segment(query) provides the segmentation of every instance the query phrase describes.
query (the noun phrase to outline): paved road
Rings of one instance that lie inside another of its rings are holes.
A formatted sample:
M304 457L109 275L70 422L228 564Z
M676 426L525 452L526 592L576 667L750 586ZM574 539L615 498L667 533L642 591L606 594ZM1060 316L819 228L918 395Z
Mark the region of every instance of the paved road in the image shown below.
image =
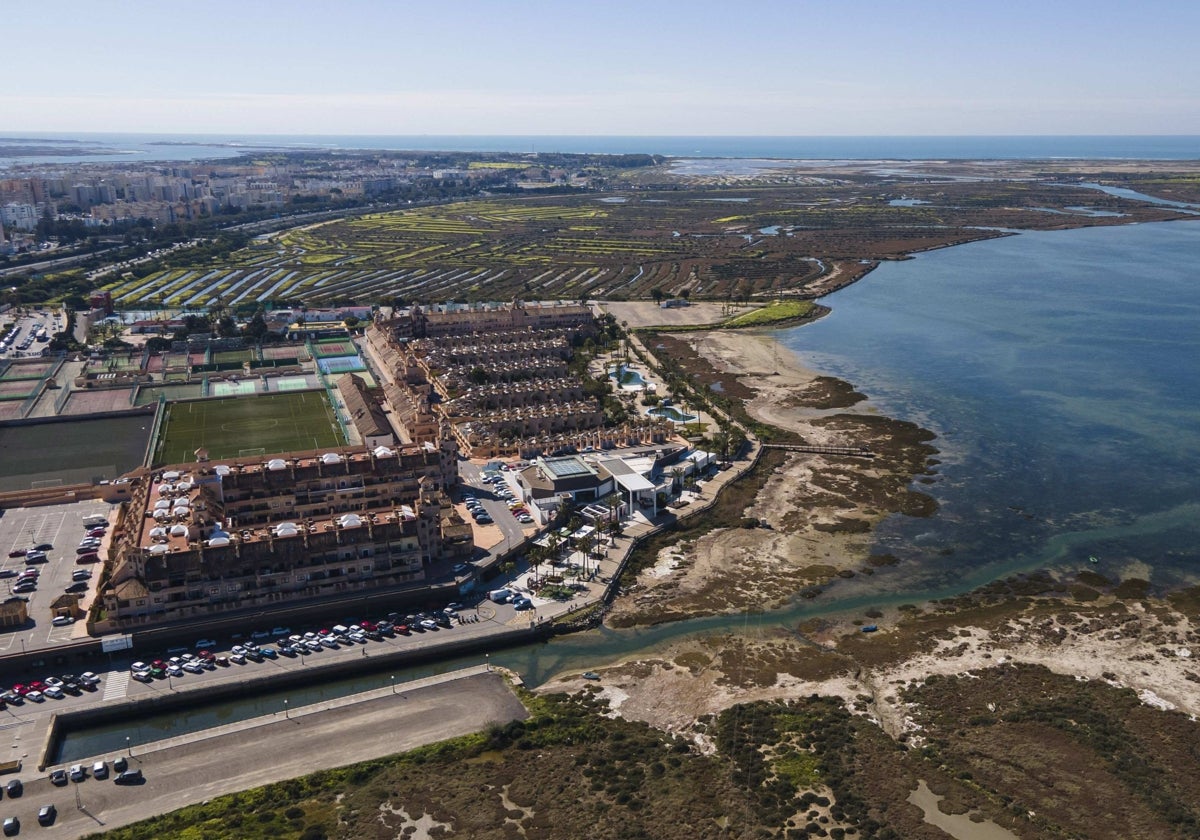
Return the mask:
M24 829L45 838L71 838L126 824L224 794L403 751L483 729L490 723L526 718L528 713L497 672L478 671L451 681L403 691L377 690L358 702L327 709L279 714L242 724L185 737L148 751L134 747L130 767L143 769L147 783L141 786L123 787L108 781L93 780L56 789L45 777L27 781L23 798L0 800L0 817L18 816ZM40 829L35 822L38 808L53 802L60 818L51 830Z

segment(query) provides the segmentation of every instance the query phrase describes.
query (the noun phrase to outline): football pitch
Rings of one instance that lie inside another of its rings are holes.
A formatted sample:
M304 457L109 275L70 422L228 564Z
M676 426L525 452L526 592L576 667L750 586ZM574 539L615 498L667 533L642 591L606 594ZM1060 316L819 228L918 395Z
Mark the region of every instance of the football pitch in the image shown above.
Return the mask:
M345 445L346 441L324 391L299 392L170 403L156 449L155 464L192 463L196 448L205 447L213 459L315 449Z

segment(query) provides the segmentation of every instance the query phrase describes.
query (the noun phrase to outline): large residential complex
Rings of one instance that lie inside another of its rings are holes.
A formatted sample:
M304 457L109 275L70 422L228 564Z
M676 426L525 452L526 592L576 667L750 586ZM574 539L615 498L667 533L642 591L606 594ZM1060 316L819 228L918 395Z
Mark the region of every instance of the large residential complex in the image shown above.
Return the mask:
M376 321L367 328L367 345L390 382L384 389L405 440L425 440L433 428L448 424L461 450L470 457L520 456L642 443L660 443L672 437L672 423L649 417L606 429L604 411L598 400L585 394L582 381L567 372L575 341L595 333L593 316L586 305L574 304L481 304L412 309L396 317Z
M93 629L102 632L293 601L315 599L328 594L382 589L421 582L429 561L471 555L473 531L455 512L445 491L457 483L457 451L448 437L440 446L426 444L404 447L350 448L258 458L251 462L207 462L131 474L132 500L125 506L112 550L112 572L100 594L105 614Z

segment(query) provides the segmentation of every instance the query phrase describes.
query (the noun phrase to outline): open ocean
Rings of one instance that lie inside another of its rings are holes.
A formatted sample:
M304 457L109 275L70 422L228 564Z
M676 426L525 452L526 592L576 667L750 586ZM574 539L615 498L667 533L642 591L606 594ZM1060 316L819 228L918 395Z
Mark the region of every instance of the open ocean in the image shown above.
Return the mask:
M10 131L0 134L0 146L11 145L16 138L39 140L81 150L104 149L106 154L67 154L62 156L0 157L0 168L25 163L184 161L234 157L254 149L405 150L533 153L540 152L627 154L647 153L678 157L752 158L827 160L1052 159L1058 158L1200 160L1200 136L908 136L888 137L584 136L454 135L370 136L336 135L168 135L92 133L66 134Z

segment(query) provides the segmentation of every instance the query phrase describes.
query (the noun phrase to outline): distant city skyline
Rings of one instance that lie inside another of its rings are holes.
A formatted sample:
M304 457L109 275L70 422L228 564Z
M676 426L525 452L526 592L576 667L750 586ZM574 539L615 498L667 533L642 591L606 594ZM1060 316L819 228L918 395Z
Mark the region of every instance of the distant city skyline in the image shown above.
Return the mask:
M1115 0L978 4L917 0L910 2L797 3L745 8L712 1L586 4L458 2L452 6L353 1L333 5L308 1L248 3L215 0L185 14L174 4L135 2L115 6L66 0L5 9L7 83L0 92L0 133L77 132L443 135L1073 135L1200 134L1200 79L1192 41L1200 26L1200 6L1160 0L1132 4Z

